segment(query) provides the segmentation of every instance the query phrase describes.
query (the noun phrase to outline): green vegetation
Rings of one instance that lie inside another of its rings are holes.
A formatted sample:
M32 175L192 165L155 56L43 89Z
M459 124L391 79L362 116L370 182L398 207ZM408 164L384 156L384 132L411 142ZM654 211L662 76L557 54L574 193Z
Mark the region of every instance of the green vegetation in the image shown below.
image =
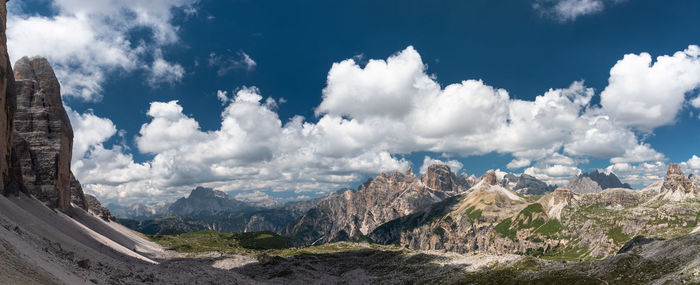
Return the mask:
M608 237L612 238L615 243L617 244L621 244L626 242L630 240L632 238L628 235L623 233L621 228L619 227L614 227L608 231Z
M535 230L534 233L536 233L549 236L550 235L560 232L563 228L562 224L556 219L551 219Z
M475 208L473 205L466 210L466 214L472 223L476 221L481 217L482 211L481 209L475 210Z
M190 233L171 235L160 235L148 236L151 240L169 249L184 253L193 254L213 252L218 252L226 254L241 254L253 256L279 256L283 257L332 253L373 249L385 251L402 251L402 247L392 246L387 246L369 243L347 242L337 242L305 247L287 247L288 238L276 234L272 232L224 233L213 231L202 231Z
M525 215L526 216L531 217L536 213L545 213L545 212L541 204L537 203L534 203L529 205L520 212L521 215Z
M543 208L541 204L537 203L534 203L529 205L520 212L516 218L518 222L517 230L531 228L537 228L541 226L545 223L545 219L546 215Z
M571 261L584 259L587 253L587 249L576 246L563 246L561 244L547 250L539 257L544 259L551 260L566 260ZM574 242L570 244L578 244L578 242Z
M272 232L227 233L222 233L214 231L202 231L196 232L171 235L158 235L150 236L151 240L155 241L165 247L179 252L190 253L208 252L215 251L236 253L247 250L256 250L282 249L287 247L288 238L280 236Z
M438 227L434 229L433 232L435 235L444 236L445 232L445 229L441 227Z
M512 221L511 218L508 218L502 221L494 227L494 230L503 236L512 239L514 239L516 235L516 231L510 229Z

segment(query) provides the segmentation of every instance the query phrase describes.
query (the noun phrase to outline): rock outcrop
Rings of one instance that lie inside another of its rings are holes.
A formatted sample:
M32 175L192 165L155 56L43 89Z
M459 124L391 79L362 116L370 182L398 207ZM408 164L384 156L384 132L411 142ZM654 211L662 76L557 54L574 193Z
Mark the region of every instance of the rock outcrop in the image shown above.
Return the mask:
M457 192L461 189L468 189L471 185L466 175L459 176L455 175L447 165L443 164L434 164L429 166L425 174L422 179L424 185L432 189L440 189L444 191L450 191ZM410 168L407 174L412 175L412 171Z
M296 244L303 245L324 242L361 239L382 224L394 219L410 214L467 190L470 185L465 175L457 176L445 165L432 165L428 169L424 177L416 177L412 171L387 173L382 173L378 176L365 182L355 191L348 190L340 194L332 195L324 199L296 221L287 227L285 234L291 236Z
M550 194L547 194L538 200L538 201L544 208L550 218L561 219L561 214L564 208L569 205L573 197L573 193L569 189L565 188L558 188Z
M88 194L84 194L84 202L86 206L86 210L96 215L106 221L116 221L116 218L111 214L109 210L102 206L95 196Z
M501 183L502 186L514 190L515 192L523 194L540 195L554 191L555 186L551 186L544 182L532 176L527 174L523 174L519 176L511 173L505 175Z
M660 194L662 199L673 201L684 201L690 199L697 199L700 195L698 187L689 177L684 176L679 164L675 163L670 163L661 188L660 189Z
M626 183L622 183L615 174L611 173L608 174L597 171L587 173L583 173L574 177L566 187L575 193L583 194L590 193L597 193L609 188L624 188L631 189L630 185Z
M28 58L24 57L15 63L15 77L17 88L17 110L13 124L14 130L13 144L18 149L17 154L25 186L31 195L51 206L65 211L69 208L71 200L71 173L70 168L73 138L73 131L68 117L62 103L59 83L51 67L46 59L39 57Z
M494 185L498 184L498 180L496 174L494 170L490 170L486 172L486 173L482 178L481 180L485 181L483 182L489 185Z
M5 27L6 23L7 11L4 3L0 7L0 100L0 190L0 194L6 193L6 189L9 188L11 181L11 174L10 169L12 162L12 125L14 117L16 105L16 96L14 82L14 78L7 51Z

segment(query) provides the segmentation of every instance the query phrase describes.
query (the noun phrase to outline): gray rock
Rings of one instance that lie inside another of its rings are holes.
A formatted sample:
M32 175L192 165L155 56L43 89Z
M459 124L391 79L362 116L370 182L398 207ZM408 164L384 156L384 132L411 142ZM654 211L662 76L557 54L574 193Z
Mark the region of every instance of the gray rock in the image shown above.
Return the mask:
M679 190L685 192L689 192L694 189L692 181L688 178L684 176L679 164L675 163L671 163L668 168L666 177L664 179L662 190L675 191Z
M434 165L430 167L423 178L416 177L411 170L404 172L382 173L378 176L365 182L355 191L348 191L326 197L297 220L289 225L285 231L286 235L291 236L294 244L303 245L334 241L351 240L361 240L376 228L384 223L428 207L433 204L466 191L471 185L465 176L457 176L445 165Z
M65 211L69 208L71 200L71 175L70 168L73 138L73 131L68 117L62 103L59 83L51 67L46 59L39 57L28 58L24 57L15 63L15 76L17 91L17 108L13 123L14 133L13 144L15 148L25 187L30 194L51 206Z
M12 127L16 106L16 96L14 79L7 51L5 27L6 22L7 11L4 2L0 7L0 100L0 191L3 195L10 186L11 182L12 146Z
M70 185L71 199L71 203L87 211L89 210L89 206L84 193L82 187L80 183L74 176L72 172L70 174ZM95 200L99 205L99 203L95 198Z
M116 221L116 218L111 214L109 210L102 206L95 196L88 194L84 194L84 200L88 211L89 211L106 221Z
M632 239L623 245L617 253L617 254L621 254L627 252L628 252L637 247L657 241L661 241L665 240L662 238L657 238L655 237L649 238L642 236L637 236Z
M608 174L597 171L587 173L583 173L574 177L566 187L575 193L585 194L590 193L597 193L609 188L624 188L631 189L630 185L626 183L622 183L615 174L611 173Z
M501 185L505 187L513 190L518 193L525 194L540 195L554 191L555 187L548 184L532 176L527 174L523 174L519 176L511 173L505 175L503 181L502 179Z

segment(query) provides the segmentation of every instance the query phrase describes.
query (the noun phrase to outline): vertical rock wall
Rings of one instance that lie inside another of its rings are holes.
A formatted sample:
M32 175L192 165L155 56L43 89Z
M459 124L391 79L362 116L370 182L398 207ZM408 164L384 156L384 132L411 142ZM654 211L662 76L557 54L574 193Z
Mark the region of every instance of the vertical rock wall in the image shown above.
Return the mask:
M7 13L5 1L0 1L0 95L0 187L0 193L5 193L10 183L10 174L12 139L12 125L15 109L16 101L13 75L7 51L5 27Z
M15 63L14 74L17 93L17 107L13 124L14 130L14 136L13 141L25 186L28 192L51 207L55 207L65 211L69 208L71 200L71 177L70 166L72 150L73 132L69 119L62 103L59 83L51 67L46 59L41 57L23 57Z

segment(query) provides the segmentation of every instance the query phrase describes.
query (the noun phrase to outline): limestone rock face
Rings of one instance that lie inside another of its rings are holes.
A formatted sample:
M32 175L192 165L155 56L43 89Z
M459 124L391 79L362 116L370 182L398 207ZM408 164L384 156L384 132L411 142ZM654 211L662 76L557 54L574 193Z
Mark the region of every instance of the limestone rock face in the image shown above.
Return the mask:
M68 117L62 103L59 83L51 67L46 59L39 57L28 58L24 57L15 63L15 76L17 91L17 108L13 124L14 130L13 144L17 150L17 156L25 186L28 192L51 207L55 207L65 211L69 208L71 200L71 176L70 167L73 138L73 131Z
M81 185L71 172L70 175L70 183L71 201L74 205L81 208L86 211L90 210L86 199L86 195L84 193Z
M116 219L110 212L109 210L102 206L95 196L90 195L85 193L84 198L84 202L87 208L86 210L93 213L101 218L106 221L115 221Z
M496 176L496 174L494 170L488 170L482 179L486 184L490 185L494 185L498 184L498 180Z
M667 174L659 191L660 198L664 200L677 201L682 201L700 198L700 187L689 178L684 175L678 163L670 163Z
M668 168L666 177L665 177L662 189L671 190L671 191L680 190L686 192L692 191L693 189L692 181L688 178L684 176L679 164L675 163L671 163Z
M384 173L364 183L356 190L348 190L325 198L285 229L285 234L292 237L294 244L303 245L325 242L348 240L358 240L372 232L377 227L391 220L408 215L463 192L469 188L469 183L465 176L457 176L445 165L434 165L429 168L424 177L416 177L412 171L403 172Z
M12 162L12 126L16 105L16 98L14 82L14 78L7 51L5 27L7 12L4 2L0 6L0 100L0 189L0 193L5 193L10 183L11 174L10 169Z
M424 185L432 189L438 189L446 191L459 191L459 189L468 189L473 184L465 174L458 176L454 173L451 170L446 164L434 164L429 166L425 174L422 179ZM413 175L412 170L408 170L407 175Z

